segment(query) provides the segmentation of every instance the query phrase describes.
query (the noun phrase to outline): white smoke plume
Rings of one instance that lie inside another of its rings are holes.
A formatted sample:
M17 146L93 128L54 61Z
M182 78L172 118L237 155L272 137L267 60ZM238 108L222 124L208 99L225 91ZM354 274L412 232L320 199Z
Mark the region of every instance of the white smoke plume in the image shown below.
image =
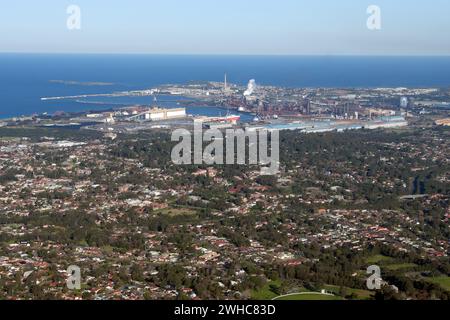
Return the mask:
M244 96L251 96L254 92L256 89L256 85L257 87L255 79L251 79L248 84L248 88L247 89L244 93Z

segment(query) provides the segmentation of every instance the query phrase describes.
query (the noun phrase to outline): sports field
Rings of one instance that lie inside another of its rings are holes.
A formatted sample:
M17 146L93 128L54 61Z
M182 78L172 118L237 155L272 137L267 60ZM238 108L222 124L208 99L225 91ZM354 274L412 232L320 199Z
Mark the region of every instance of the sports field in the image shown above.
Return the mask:
M292 294L278 297L273 300L292 301L313 301L318 300L316 301L333 300L342 300L342 298L337 296L325 294L317 293L306 292L304 293Z

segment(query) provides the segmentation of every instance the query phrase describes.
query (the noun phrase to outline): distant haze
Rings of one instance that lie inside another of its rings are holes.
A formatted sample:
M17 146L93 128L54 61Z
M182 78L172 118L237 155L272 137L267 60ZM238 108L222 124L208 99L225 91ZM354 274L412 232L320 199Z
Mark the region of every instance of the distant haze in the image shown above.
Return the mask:
M320 55L450 55L450 18L450 1L446 0L369 0L323 0L317 1L307 0L153 0L106 1L78 0L2 1L0 12L0 52L97 53L215 54ZM366 26L368 6L373 4L381 8L381 30L371 31ZM81 30L67 30L67 7L74 4L81 8Z

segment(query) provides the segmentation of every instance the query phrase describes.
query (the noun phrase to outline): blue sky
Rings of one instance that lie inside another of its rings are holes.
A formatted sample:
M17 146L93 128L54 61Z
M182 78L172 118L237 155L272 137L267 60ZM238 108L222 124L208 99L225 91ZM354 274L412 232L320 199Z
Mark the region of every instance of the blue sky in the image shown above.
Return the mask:
M0 0L0 52L140 53L171 54L262 54L377 55L450 55L450 1L445 0L288 0L71 0ZM382 29L378 31L369 31L366 26L368 15L365 10L372 3L381 7ZM66 10L71 3L81 7L81 30L68 30L66 26L67 15Z

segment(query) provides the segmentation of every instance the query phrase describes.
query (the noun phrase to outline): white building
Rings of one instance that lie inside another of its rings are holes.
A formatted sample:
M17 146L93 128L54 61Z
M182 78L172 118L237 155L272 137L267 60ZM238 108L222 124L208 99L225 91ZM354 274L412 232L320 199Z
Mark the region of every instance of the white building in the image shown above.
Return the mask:
M150 109L137 114L129 118L129 120L148 121L160 121L174 119L185 118L187 115L185 108L167 109L153 108L155 109Z

